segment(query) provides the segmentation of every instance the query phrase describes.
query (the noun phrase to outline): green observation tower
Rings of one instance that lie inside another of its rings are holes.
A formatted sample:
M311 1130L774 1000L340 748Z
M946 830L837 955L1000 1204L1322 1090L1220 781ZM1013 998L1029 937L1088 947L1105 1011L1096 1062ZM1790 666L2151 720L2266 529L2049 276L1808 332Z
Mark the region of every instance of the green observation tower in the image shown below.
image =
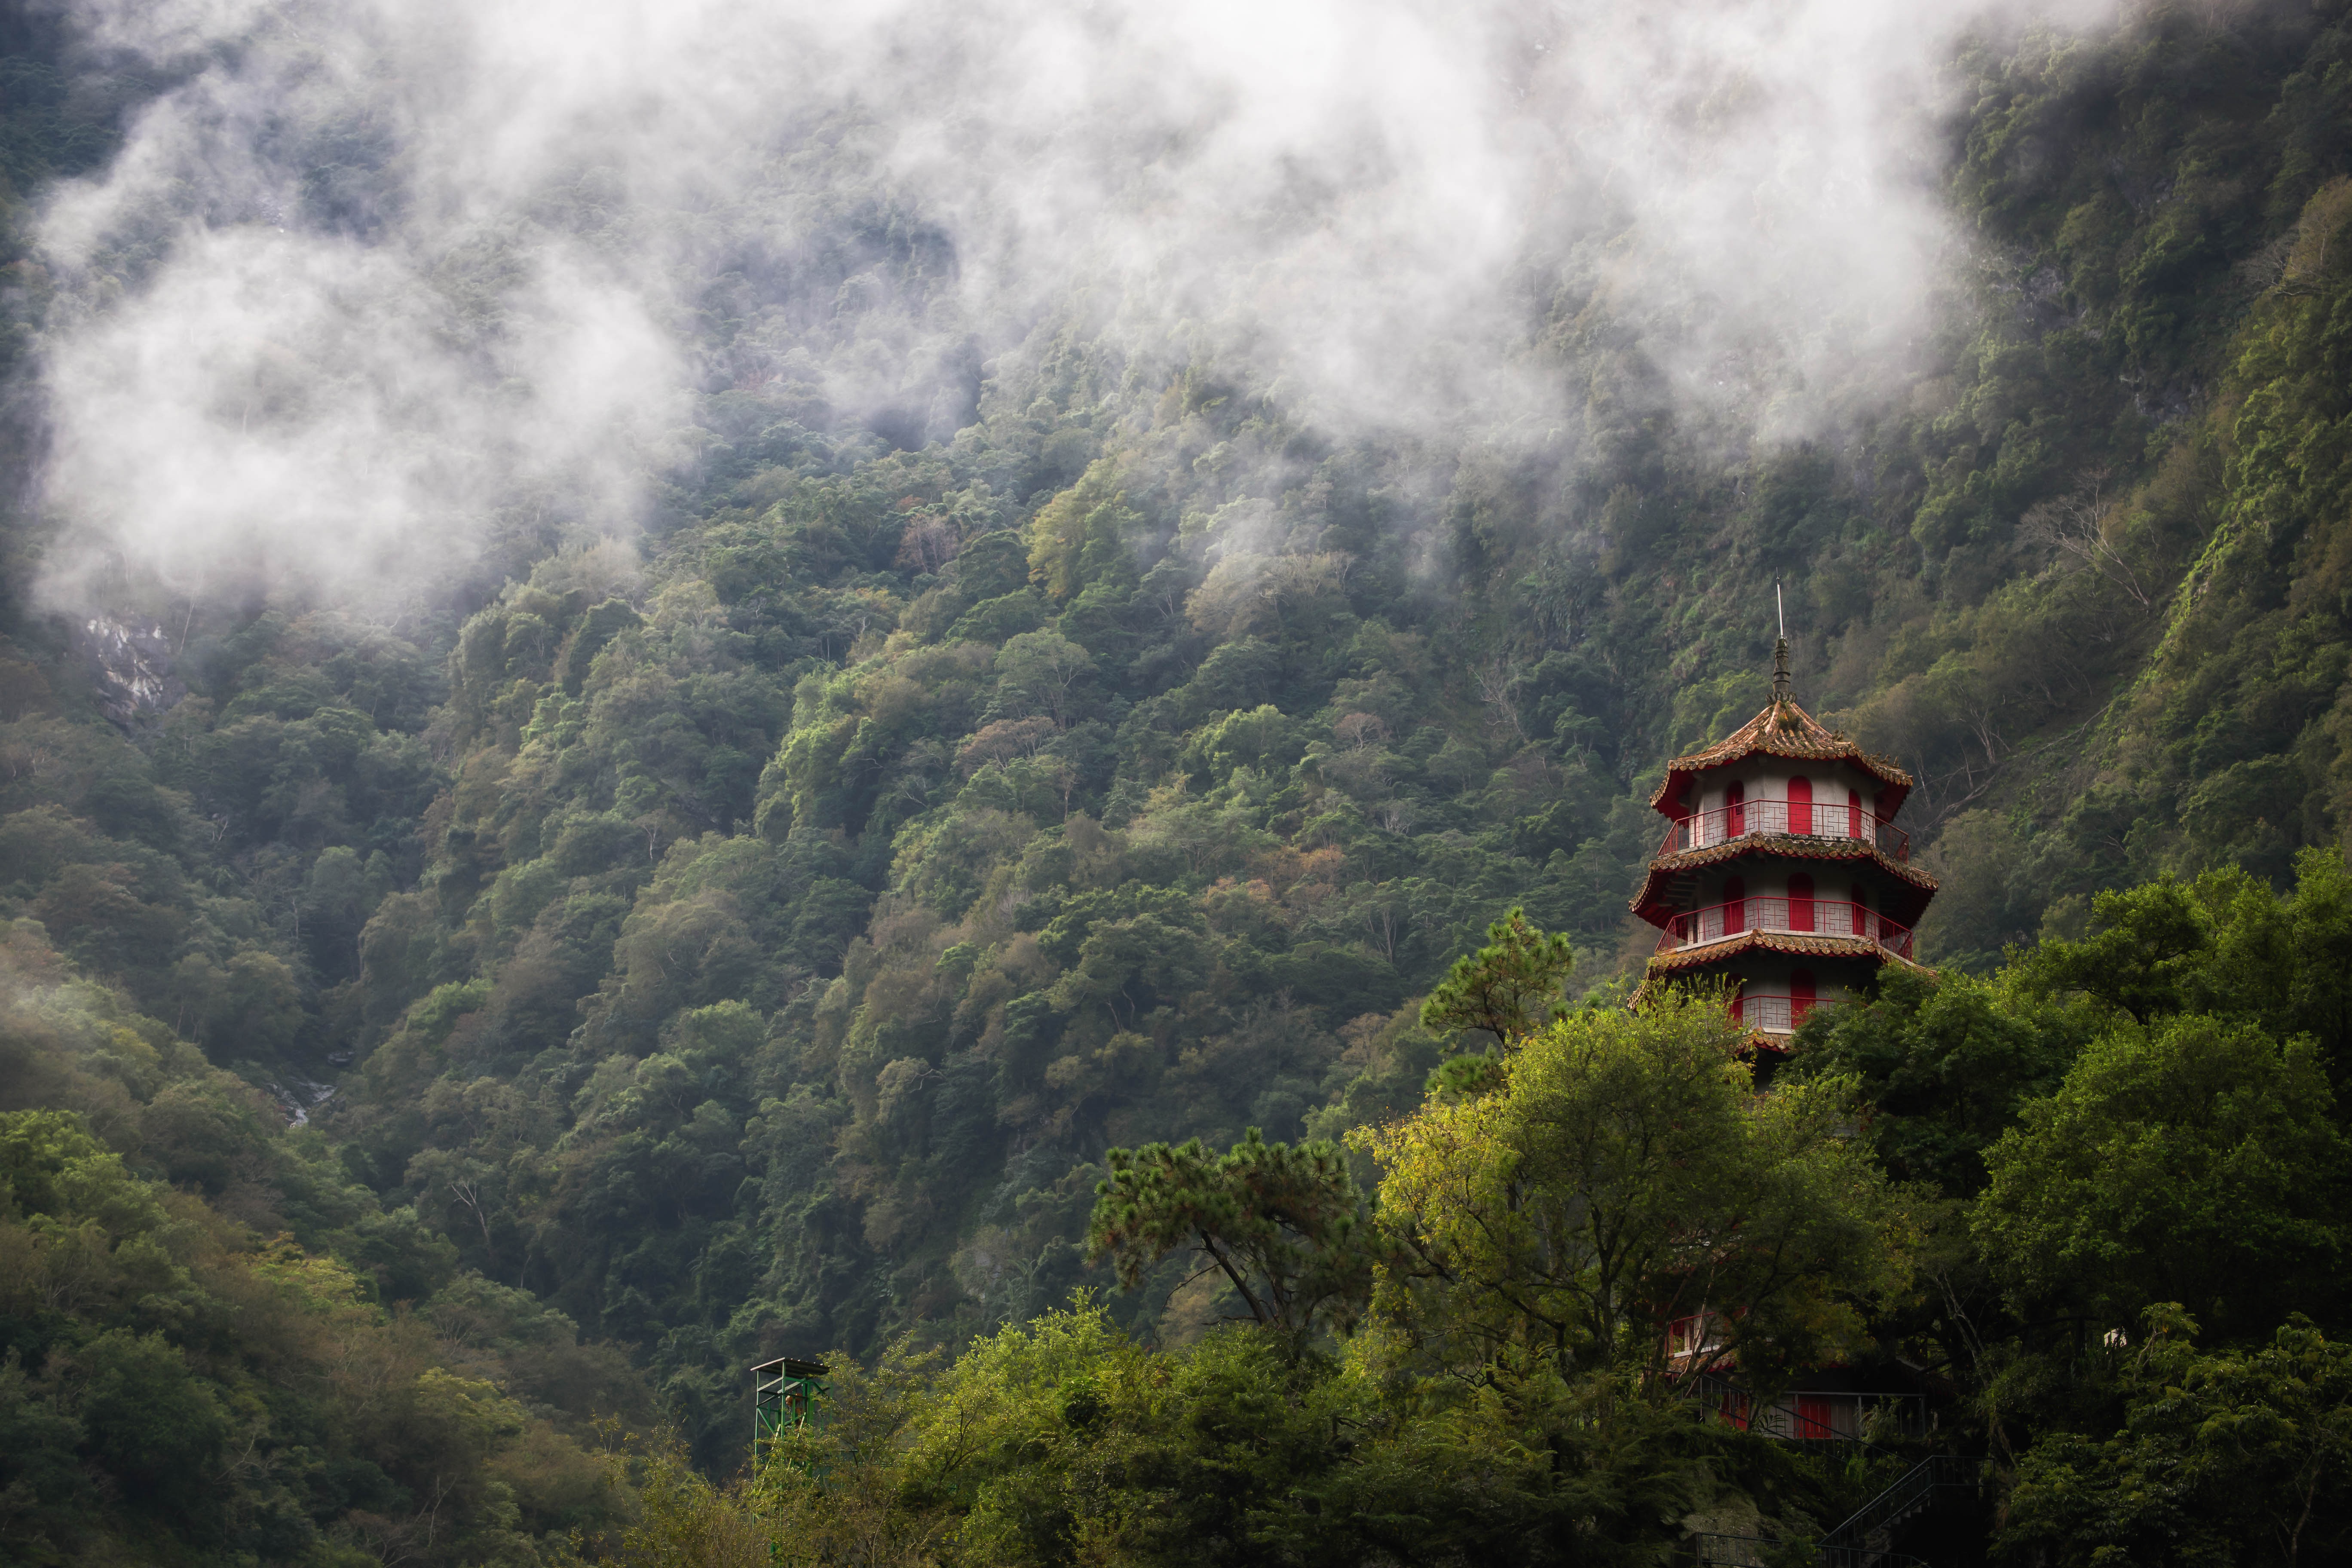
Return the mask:
M829 1389L824 1363L785 1356L751 1367L754 1398L754 1442L780 1437L788 1427L807 1426L819 1421L818 1399Z

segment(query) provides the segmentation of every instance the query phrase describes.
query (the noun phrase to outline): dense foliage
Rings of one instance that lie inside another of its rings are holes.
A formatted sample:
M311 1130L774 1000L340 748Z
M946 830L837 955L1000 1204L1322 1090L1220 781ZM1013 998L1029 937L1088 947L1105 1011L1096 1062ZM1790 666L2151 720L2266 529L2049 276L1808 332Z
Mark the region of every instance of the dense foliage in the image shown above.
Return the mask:
M1521 1036L1468 1096L1436 1078L1417 1112L1360 1137L1380 1173L1360 1235L1307 1222L1292 1188L1220 1178L1286 1165L1254 1134L1219 1165L1188 1147L1114 1153L1097 1212L1097 1246L1117 1252L1135 1235L1194 1237L1205 1280L1239 1320L1172 1347L1141 1344L1089 1300L983 1337L950 1363L903 1340L870 1371L839 1356L824 1422L788 1432L732 1489L709 1489L630 1536L624 1560L750 1563L768 1550L793 1563L1654 1563L1707 1535L1709 1551L1791 1562L1932 1447L1960 1448L1997 1489L1997 1510L1947 1506L1914 1542L1948 1561L2193 1563L2327 1562L2352 1546L2352 1374L2339 1278L2352 1143L2328 1080L2341 1052L2257 1020L2290 977L2242 963L2249 936L2342 901L2352 871L2315 855L2292 899L2273 898L2234 870L2103 897L2094 941L2022 952L1993 978L1908 976L1875 1003L1815 1013L1779 1081L1759 1093L1736 1026L1711 997L1582 1008ZM1749 1390L1786 1388L1822 1365L1930 1369L1948 1427L1924 1433L1885 1424L1852 1447L1779 1442L1728 1422L1701 1373L1733 1368ZM1304 1254L1248 1245L1269 1233L1317 1237L1370 1269L1324 1336L1255 1308ZM2180 918L2195 934L2168 955L2182 991L2139 1014L2063 977L2093 975L2084 951L2153 948L2152 910ZM1987 1093L1919 1092L1937 1075L1963 1072ZM1472 961L1505 972L1517 955L1503 940ZM1718 1328L1697 1337L1675 1330L1711 1308ZM1327 1182L1318 1211L1353 1195Z
M1693 1418L1651 1367L1698 1217L1728 1202L1781 1228L1790 1276L1725 1270L1763 1367L1843 1342L1949 1369L2015 1490L2003 1540L2063 1559L2093 1539L2187 1541L2120 1479L2171 1465L2181 1518L2226 1497L2212 1557L2268 1552L2283 1488L2341 1489L2340 1237L2352 897L2343 879L2352 639L2343 327L2352 306L2352 23L2332 5L2146 10L2102 39L2031 30L1971 47L1948 178L1971 264L1906 389L1823 388L1844 422L1807 442L1735 438L1676 408L1592 255L1544 277L1522 368L1577 390L1578 422L1549 446L1488 432L1335 438L1242 371L1053 317L991 365L957 427L881 436L792 376L712 380L639 547L500 517L480 578L387 626L320 605L186 596L126 577L113 615L165 627L166 697L113 716L103 643L23 594L50 522L11 498L0 684L0 910L7 928L3 1539L26 1556L520 1558L570 1534L656 1553L671 1527L765 1552L754 1505L862 1552L1150 1556L1213 1539L1232 1554L1567 1559L1716 1531L1801 1536L1870 1489ZM1921 941L1941 970L1816 1027L1764 1110L1701 1037L1602 1014L1648 946L1623 903L1656 837L1655 769L1761 703L1771 584L1785 583L1800 695L1922 778L1907 826L1944 884ZM11 14L0 134L11 375L37 351L50 295L23 226L43 182L99 163L152 82L75 53L58 23ZM775 320L865 270L919 288L938 235L843 216L837 256L733 277L699 320L714 367L775 356ZM733 1499L695 1477L742 1458L745 1363L845 1350L814 1491L774 1472ZM592 1461L591 1415L660 1410L687 1447ZM31 468L41 423L28 396L4 421L8 470ZM1670 1160L1627 1131L1648 1115L1704 1142ZM170 1422L124 1425L128 1383L168 1390ZM1864 1094L1870 1153L1822 1135ZM1427 1479L1425 1512L1387 1517L1403 1476Z
M614 1347L583 1344L573 1323L534 1296L458 1270L454 1250L408 1207L388 1211L343 1174L316 1132L288 1133L275 1105L113 994L76 978L28 921L0 935L6 986L0 1034L0 1544L10 1563L524 1561L625 1517L598 1460L597 1415L652 1421L650 1391Z

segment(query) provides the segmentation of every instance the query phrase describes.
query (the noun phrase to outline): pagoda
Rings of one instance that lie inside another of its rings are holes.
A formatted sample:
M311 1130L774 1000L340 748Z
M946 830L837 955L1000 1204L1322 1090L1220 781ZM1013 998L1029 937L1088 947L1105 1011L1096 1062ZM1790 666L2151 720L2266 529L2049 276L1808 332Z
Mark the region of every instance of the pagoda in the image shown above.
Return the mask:
M1778 642L1771 702L1722 742L1674 760L1651 805L1671 823L1632 908L1662 931L1643 984L1710 980L1724 984L1756 1047L1779 1054L1811 1008L1855 995L1885 963L1915 964L1912 931L1937 889L1935 879L1910 863L1907 836L1893 825L1914 780L1890 759L1869 753L1806 713L1791 697L1785 636Z

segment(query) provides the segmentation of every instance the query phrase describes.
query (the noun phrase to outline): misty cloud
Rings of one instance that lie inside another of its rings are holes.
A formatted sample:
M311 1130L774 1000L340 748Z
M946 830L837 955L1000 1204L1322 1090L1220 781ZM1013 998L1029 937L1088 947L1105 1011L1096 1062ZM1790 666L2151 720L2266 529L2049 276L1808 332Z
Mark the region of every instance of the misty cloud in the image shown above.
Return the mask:
M181 593L245 572L347 596L401 591L461 564L497 517L522 509L574 535L625 531L645 515L663 475L695 460L697 397L733 390L821 418L879 420L940 437L965 406L971 362L1074 321L1156 364L1203 353L1248 366L1310 416L1343 429L1574 442L1580 354L1638 353L1696 412L1769 439L1816 428L1854 388L1901 368L1953 247L1936 198L1943 61L1981 5L1721 0L1650 6L1300 0L1293 4L708 4L630 0L129 5L77 6L87 37L184 79L142 114L110 170L57 194L41 230L59 296L47 324L44 376L56 436L47 500L68 525L48 586L61 603L101 598L114 562L154 568Z

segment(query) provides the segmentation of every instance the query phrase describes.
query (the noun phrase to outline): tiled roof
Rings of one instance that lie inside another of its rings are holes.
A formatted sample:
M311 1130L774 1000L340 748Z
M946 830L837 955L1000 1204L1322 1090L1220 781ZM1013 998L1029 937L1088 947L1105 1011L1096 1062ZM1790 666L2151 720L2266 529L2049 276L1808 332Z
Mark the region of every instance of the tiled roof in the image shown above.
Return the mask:
M1878 778L1887 786L1880 809L1882 816L1892 818L1915 781L1889 757L1867 752L1846 737L1822 725L1792 700L1781 699L1770 703L1755 717L1719 742L1671 761L1666 777L1652 799L1653 807L1669 816L1677 815L1673 804L1680 799L1690 776L1759 753L1792 760L1848 762Z
M1918 891L1917 908L1904 923L1913 923L1939 886L1932 876L1906 861L1897 861L1864 838L1754 834L1744 837L1658 857L1650 862L1643 885L1628 906L1654 924L1664 923L1654 915L1675 913L1663 908L1670 885L1678 875L1752 854L1818 861L1866 860ZM1907 911L1884 910L1896 919Z
M1921 967L1866 938L1749 930L1735 937L1654 955L1648 962L1647 977L1654 978L1711 967L1729 959L1758 950L1793 955L1830 958L1855 958Z

